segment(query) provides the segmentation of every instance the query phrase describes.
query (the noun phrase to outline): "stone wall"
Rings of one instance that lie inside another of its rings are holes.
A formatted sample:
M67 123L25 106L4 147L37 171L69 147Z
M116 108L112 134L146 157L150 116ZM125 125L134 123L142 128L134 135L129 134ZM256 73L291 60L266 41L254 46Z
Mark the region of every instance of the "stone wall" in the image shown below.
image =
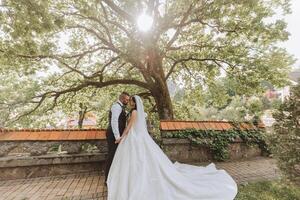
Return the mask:
M101 152L103 153L107 151L107 144L105 140L75 140L71 141L0 141L0 157L11 155L29 155L34 156L43 155L51 153L62 153L74 154L91 152Z
M28 178L48 176L62 175L67 174L87 172L94 171L104 171L104 166L106 154L104 153L80 153L78 154L52 154L36 156L25 155L21 156L8 156L0 158L0 180L7 180L24 178Z
M22 178L28 178L44 176L52 176L65 174L95 171L103 171L107 153L107 143L105 137L105 131L97 130L87 130L65 131L63 132L55 130L41 132L37 133L33 131L8 131L0 131L0 180L4 180ZM203 162L212 160L213 155L209 148L205 146L194 146L188 139L170 138L162 138L161 145L163 149L171 160L188 163L197 162ZM256 146L248 146L240 141L235 141L229 145L230 159L233 160L252 157L261 155L261 150Z
M203 146L193 145L188 139L168 138L162 138L162 145L165 152L171 160L175 161L184 162L202 162L211 161L213 158L213 154L207 146ZM262 153L261 149L257 145L253 145L249 146L241 141L237 140L229 145L229 160L235 160L260 156Z
M77 130L36 130L0 130L0 180L5 180L59 175L85 172L96 171L101 171L104 169L107 151L107 143L105 137L105 130L99 129Z
M103 171L104 169L107 151L107 144L106 140L102 139L100 140L84 140L62 141L0 141L0 180L6 180L24 178L29 178L45 176L50 176L95 171Z

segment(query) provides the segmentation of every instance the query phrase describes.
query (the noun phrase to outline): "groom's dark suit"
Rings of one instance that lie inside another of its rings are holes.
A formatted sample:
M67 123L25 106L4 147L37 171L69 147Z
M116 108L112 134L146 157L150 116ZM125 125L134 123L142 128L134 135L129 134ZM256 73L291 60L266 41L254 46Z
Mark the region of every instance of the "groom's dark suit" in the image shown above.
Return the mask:
M110 110L109 113L109 125L107 129L106 135L108 146L108 153L106 161L105 178L105 182L107 181L108 173L114 157L118 144L115 144L116 139L113 131L112 116L112 110ZM126 116L125 107L119 102L114 103L121 107L122 110L118 117L118 128L120 135L121 136L126 126Z

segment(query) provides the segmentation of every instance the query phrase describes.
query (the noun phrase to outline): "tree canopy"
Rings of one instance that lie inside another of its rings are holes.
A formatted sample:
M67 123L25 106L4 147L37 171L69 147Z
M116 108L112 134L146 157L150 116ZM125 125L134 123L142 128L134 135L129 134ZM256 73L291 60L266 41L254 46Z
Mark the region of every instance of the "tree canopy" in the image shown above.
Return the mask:
M1 89L6 95L0 98L1 110L9 110L10 114L6 116L7 120L15 119L35 112L51 110L79 93L89 97L91 90L110 91L105 89L121 85L130 85L142 96L153 100L153 110L157 112L160 119L169 119L174 117L173 105L167 82L183 85L190 90L216 88L216 80L221 76L227 76L233 93L251 95L262 91L262 80L267 81L276 86L281 86L286 83L286 75L293 61L292 57L282 48L278 47L278 43L289 39L285 20L273 18L278 9L284 14L290 13L289 0L173 0L70 0L61 1L49 0L2 0L0 7L0 74L2 78ZM137 23L139 16L144 13L152 17L153 23L149 31L140 30ZM42 73L46 73L44 77L38 77Z

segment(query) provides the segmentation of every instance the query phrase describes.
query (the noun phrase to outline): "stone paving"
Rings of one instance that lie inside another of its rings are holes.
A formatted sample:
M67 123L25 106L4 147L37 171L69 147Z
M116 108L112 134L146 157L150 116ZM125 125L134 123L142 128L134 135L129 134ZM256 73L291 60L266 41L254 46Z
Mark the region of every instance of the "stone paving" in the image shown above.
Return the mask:
M50 177L23 179L4 181L0 181L0 200L66 200L106 200L106 193L107 189L104 185L104 176L99 172L92 172L90 173L78 174ZM224 162L216 163L217 168L226 170L239 184L247 182L263 180L269 180L279 178L280 174L275 162L276 161L270 158L265 158L259 157L251 160L228 162ZM198 163L198 165L202 165L205 163Z

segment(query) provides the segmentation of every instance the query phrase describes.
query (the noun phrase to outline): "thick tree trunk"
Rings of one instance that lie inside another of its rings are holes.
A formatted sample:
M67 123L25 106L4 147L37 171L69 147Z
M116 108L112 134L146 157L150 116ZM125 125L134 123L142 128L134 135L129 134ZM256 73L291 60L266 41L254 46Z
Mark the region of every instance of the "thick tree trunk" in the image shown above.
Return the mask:
M159 50L154 47L153 49L153 47L148 50L148 55L149 57L147 67L147 71L151 78L151 82L149 83L151 86L151 93L155 100L160 120L161 119L173 119L174 117L172 102L165 77L165 73L162 66L162 58L159 54Z
M171 98L168 90L167 85L163 87L157 85L155 90L152 94L155 100L159 116L160 119L173 119L174 117L173 108Z
M87 108L85 105L84 107L82 103L80 103L79 106L80 107L79 116L78 125L79 129L82 129L83 127L83 123L85 116L87 112Z

